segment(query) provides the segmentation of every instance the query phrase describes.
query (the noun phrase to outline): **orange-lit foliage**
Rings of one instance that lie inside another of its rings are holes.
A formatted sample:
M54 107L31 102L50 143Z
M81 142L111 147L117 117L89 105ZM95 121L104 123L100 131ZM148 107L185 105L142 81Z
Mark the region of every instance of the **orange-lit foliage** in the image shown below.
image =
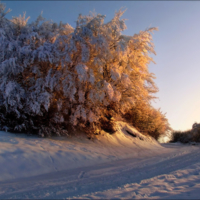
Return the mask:
M122 32L126 29L125 20L120 18L125 13L121 10L117 12L111 21L104 23L104 15L96 14L85 16L79 15L76 26L74 29L68 24L58 24L44 20L41 15L29 25L25 16L15 17L10 21L5 18L5 7L0 3L0 24L1 28L0 33L0 39L1 43L0 50L0 127L6 130L17 131L36 132L42 136L49 136L52 134L65 134L71 129L77 128L83 130L91 135L98 134L103 129L110 132L114 132L112 119L116 116L123 116L129 113L132 119L132 124L143 131L147 132L152 135L160 134L165 131L164 124L165 120L160 112L152 109L149 104L158 90L154 82L155 75L148 71L148 64L154 60L150 57L151 53L155 54L151 33L158 28L150 28L132 36L123 35ZM148 126L144 123L148 121Z
M136 102L132 109L129 110L124 116L125 119L129 122L141 132L145 134L147 134L157 139L159 138L159 136L165 133L171 129L169 125L168 121L164 114L159 110L161 109L156 109L154 108L146 102L142 101L138 101L140 102Z

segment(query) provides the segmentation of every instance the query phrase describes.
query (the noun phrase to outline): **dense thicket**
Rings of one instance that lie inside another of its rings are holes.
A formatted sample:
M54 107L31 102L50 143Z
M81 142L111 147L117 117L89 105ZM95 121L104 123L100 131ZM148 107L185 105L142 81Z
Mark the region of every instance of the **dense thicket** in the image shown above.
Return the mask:
M142 133L147 134L155 138L155 139L159 139L160 136L166 134L170 131L171 132L172 130L165 115L158 109L153 108L148 102L140 101L134 104L133 109L132 107L129 111L128 110L124 116L125 119L130 123L137 129Z
M153 59L148 55L154 51L151 34L157 28L151 28L131 36L122 35L122 31L126 28L124 20L120 19L123 13L121 10L115 14L114 18L108 23L104 23L104 15L96 14L85 16L79 15L75 28L61 22L59 24L47 21L41 15L33 23L27 23L28 19L24 16L14 17L11 21L5 18L6 14L4 5L0 3L0 121L1 129L13 131L24 131L33 133L37 133L42 136L48 136L52 134L67 134L67 131L75 128L82 129L90 134L98 134L101 129L107 127L107 130L113 129L111 121L117 116L125 116L127 112L131 114L135 115L133 110L139 110L140 102L145 102L149 106L154 93L158 91L154 83L154 75L148 71L148 65ZM150 115L152 123L158 128L156 124L157 114L162 118L162 114L154 110ZM141 117L144 117L147 110L153 110L147 106L143 108ZM161 120L164 131L168 125L165 120ZM138 127L136 122L132 116L132 123Z
M171 135L171 139L170 142L178 142L185 143L196 142L200 142L200 124L196 123L194 123L192 127L192 129L184 131L173 131Z

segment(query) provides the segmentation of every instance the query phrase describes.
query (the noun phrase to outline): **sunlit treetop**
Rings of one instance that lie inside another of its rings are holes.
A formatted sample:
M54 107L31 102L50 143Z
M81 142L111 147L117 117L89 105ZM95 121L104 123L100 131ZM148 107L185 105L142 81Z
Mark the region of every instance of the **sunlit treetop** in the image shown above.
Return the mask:
M153 81L155 77L148 69L148 64L154 60L149 55L155 53L151 33L158 28L150 28L132 36L123 35L122 31L126 29L125 20L121 18L124 12L122 9L116 12L112 20L104 24L105 15L96 14L92 14L85 16L79 15L75 28L61 22L60 24L45 20L41 14L33 23L28 23L28 19L24 16L14 17L11 21L5 18L6 14L4 4L0 4L0 71L0 108L2 117L1 126L5 126L11 129L20 130L28 130L37 129L40 134L47 135L52 132L61 133L61 127L66 127L70 124L75 127L83 127L88 126L96 130L99 129L99 120L108 115L123 114L129 109L138 101L150 102L154 95L158 90ZM48 115L49 120L38 122L36 116L40 116L41 119ZM11 114L17 118L8 122L7 117ZM53 128L56 124L57 128Z

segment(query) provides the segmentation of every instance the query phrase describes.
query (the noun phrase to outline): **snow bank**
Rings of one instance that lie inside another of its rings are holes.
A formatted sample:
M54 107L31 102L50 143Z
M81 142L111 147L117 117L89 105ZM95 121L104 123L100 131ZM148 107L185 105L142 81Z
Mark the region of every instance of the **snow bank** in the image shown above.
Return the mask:
M144 159L145 164L140 164L140 160L138 163L139 167L132 166L131 170L127 170L129 173L125 173L121 170L116 177L111 180L111 175L108 180L107 187L99 189L93 190L93 192L89 192L84 194L72 196L72 199L199 199L200 193L200 146L183 145L179 144L165 144L165 148L177 150L165 157L164 156L159 158L159 156L150 164L149 159ZM101 186L101 182L99 180L99 187Z
M184 145L175 143L165 144L161 145L151 138L143 135L127 124L122 122L117 122L118 131L111 135L104 132L98 139L92 141L85 138L82 133L77 133L79 136L75 138L58 137L54 138L39 138L22 134L15 134L0 132L0 167L1 171L0 182L0 199L84 199L88 198L97 199L107 199L116 198L123 199L144 198L155 199L159 198L168 199L198 198L200 194L200 145Z
M145 156L148 157L154 155L156 151L158 153L162 153L166 150L152 138L144 136L135 129L127 124L122 122L118 122L118 131L111 135L105 132L97 139L93 140L88 140L84 135L78 134L77 138L65 137L41 138L34 136L28 136L24 134L16 134L0 131L0 166L1 172L0 181L33 176L53 172L77 168L107 162L124 158Z

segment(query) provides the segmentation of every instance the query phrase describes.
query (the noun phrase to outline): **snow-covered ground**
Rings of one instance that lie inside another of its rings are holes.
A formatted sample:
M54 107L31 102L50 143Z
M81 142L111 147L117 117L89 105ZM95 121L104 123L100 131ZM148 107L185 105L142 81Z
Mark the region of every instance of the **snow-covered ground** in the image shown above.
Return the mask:
M112 135L106 133L97 140L89 140L79 133L77 138L64 137L56 138L41 138L19 134L15 134L0 132L0 198L3 199L13 198L17 199L28 198L40 199L71 198L102 198L100 199L111 198L161 198L168 199L172 198L185 199L200 198L200 146L185 145L177 144L163 144L161 145L154 140L141 134L131 127L122 122L118 124L119 131ZM135 137L131 136L131 132Z

